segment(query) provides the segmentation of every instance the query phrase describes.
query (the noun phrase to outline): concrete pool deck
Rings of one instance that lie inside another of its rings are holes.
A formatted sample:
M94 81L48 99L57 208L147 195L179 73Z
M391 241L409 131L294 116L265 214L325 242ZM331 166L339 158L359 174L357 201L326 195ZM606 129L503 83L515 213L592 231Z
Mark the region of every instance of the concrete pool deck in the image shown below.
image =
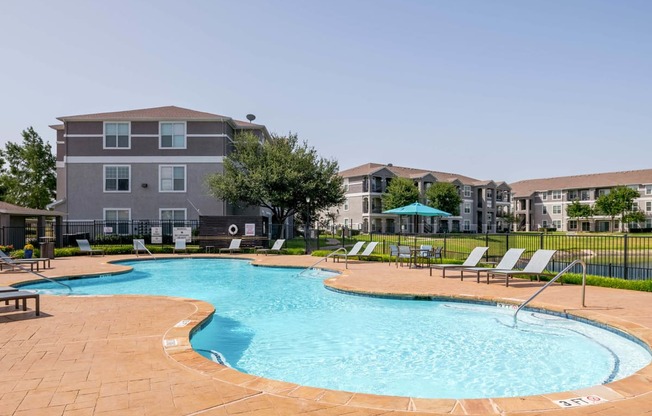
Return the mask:
M213 306L201 301L171 297L123 296L66 297L41 295L41 316L35 316L33 303L28 303L28 311L15 310L13 305L0 304L0 415L389 415L522 415L571 416L580 415L615 416L652 414L652 365L620 381L576 391L511 398L455 400L381 396L308 387L249 375L215 364L191 350L189 342L190 330L213 313ZM519 303L531 296L541 284L517 279L508 288L500 278L490 284L476 282L471 276L462 281L451 271L444 280L438 270L430 277L427 269L412 269L374 262L350 262L346 271L343 263L327 262L324 267L342 271L342 275L327 280L326 284L342 290L366 293L487 299L508 303ZM581 316L622 329L652 345L652 293L586 287L586 308L581 308L581 287L554 284L530 305ZM137 258L130 256L56 258L43 274L50 277L115 273L129 269L109 262ZM243 254L237 258L250 258L258 265L310 266L316 258L305 256L260 256ZM593 395L609 400L601 404L561 409L554 401ZM34 279L32 274L3 270L0 274L0 287Z

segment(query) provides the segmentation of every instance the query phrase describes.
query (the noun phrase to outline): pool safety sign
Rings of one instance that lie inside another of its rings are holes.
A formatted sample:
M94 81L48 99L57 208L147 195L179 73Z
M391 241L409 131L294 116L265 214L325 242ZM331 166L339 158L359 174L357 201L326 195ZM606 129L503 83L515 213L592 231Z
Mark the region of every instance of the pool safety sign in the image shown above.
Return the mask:
M591 395L589 396L577 397L568 399L560 400L553 400L557 405L563 408L584 406L591 405L599 404L607 402L608 400L595 395Z
M191 227L173 227L173 240L175 241L178 239L185 239L189 244L191 241L191 235L192 231Z
M162 244L162 227L151 227L151 243L154 244Z

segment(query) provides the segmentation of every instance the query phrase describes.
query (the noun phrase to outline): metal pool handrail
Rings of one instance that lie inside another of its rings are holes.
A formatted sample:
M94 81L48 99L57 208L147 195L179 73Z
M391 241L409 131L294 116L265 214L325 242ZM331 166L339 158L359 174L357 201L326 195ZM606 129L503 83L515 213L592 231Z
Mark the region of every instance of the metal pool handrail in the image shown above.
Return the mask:
M305 269L301 271L298 275L300 276L305 272L311 269L312 269L318 264L324 261L325 261L333 255L342 250L345 252L345 268L348 268L348 256L346 256L347 251L344 247L340 247L327 255L327 256L321 259L312 265Z
M531 301L553 283L569 270L576 264L581 264L583 270L582 275L582 307L585 307L585 298L586 276L586 263L581 260L574 260L541 288L523 303L519 306L514 314L514 322L516 322L518 312L522 309Z
M26 268L16 263L10 263L13 267L17 267L21 270L51 282L61 285L65 287L71 292L72 292L72 288L68 285L57 280L53 279L52 279L32 270Z

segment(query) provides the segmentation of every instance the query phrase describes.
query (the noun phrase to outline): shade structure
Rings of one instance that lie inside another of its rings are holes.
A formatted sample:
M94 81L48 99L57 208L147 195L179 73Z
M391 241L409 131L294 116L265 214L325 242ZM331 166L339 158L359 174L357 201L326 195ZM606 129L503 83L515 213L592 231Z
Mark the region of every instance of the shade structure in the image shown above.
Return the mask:
M407 215L434 216L447 217L453 215L449 213L423 204L416 202L415 203L401 207L382 212L386 214Z
M426 205L416 202L415 203L401 207L387 210L382 213L387 214L393 214L401 216L415 216L415 229L419 228L418 227L418 216L439 217L448 217L453 215L449 213Z

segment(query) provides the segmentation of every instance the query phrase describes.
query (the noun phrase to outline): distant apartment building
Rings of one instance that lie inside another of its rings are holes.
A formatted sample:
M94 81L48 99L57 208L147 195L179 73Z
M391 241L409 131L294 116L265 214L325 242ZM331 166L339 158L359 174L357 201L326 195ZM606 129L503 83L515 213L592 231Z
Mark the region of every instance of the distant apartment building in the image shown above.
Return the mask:
M628 227L617 220L612 224L610 218L606 216L594 216L590 218L569 218L567 214L567 206L576 201L593 206L599 196L609 193L611 189L617 186L627 186L639 192L641 196L634 201L633 209L641 211L647 216L645 228L652 227L652 169L644 170L605 173L520 181L510 184L512 191L513 211L517 218L514 227L514 231L536 231L542 228L554 228L560 231L596 231L600 232L619 231L626 231Z
M222 171L224 158L232 151L232 141L238 132L251 131L263 140L269 136L265 126L237 120L230 117L171 106L124 111L59 117L62 124L51 126L57 132L57 202L50 204L66 214L66 220L103 220L109 222L146 219L173 220L195 220L200 215L223 215L252 214L252 211L240 212L234 207L209 195L204 181L208 174Z
M505 182L483 181L457 174L395 166L388 164L367 163L341 172L345 188L345 202L334 211L336 215L336 224L364 232L386 233L411 232L425 233L446 232L488 232L505 231L510 227L503 219L509 214L511 203L510 199L511 189ZM462 199L459 215L451 217L421 217L416 229L409 223L403 222L403 228L399 229L398 216L384 213L383 198L392 179L398 177L411 179L421 194L421 203L425 202L425 191L436 182L448 182L456 187Z

